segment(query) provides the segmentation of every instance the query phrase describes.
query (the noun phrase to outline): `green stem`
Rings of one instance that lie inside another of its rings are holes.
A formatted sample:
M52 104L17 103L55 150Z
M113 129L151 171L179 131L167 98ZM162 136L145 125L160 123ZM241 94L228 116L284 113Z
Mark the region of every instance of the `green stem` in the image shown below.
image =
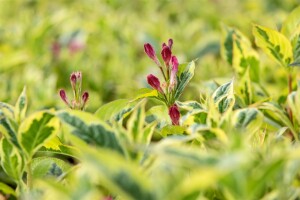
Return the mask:
M166 82L167 82L167 78L166 77L163 69L162 66L159 66L160 69Z
M288 95L292 93L293 92L292 83L293 79L292 74L292 70L289 70L288 73ZM294 126L293 119L293 114L291 109L288 105L287 107L287 110L288 116L292 125L293 126ZM290 137L294 140L294 139L298 140L297 133L295 133L291 131L289 133Z
M30 159L27 163L26 168L27 166L27 185L29 189L32 189L32 176L31 165L31 161Z

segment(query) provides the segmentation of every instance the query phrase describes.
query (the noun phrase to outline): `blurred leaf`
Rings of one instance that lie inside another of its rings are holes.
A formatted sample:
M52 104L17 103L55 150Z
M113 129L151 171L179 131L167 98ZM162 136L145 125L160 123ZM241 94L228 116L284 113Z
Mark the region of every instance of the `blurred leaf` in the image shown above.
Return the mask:
M0 183L0 192L1 190L4 194L13 195L15 198L16 196L16 191L15 193L14 189L7 185L1 182Z
M181 126L168 125L164 127L163 127L160 132L161 132L161 135L165 137L168 135L179 134L183 134L185 130L185 128Z
M297 132L291 122L287 116L287 115L277 104L270 102L266 102L262 104L257 108L270 111L271 113L281 120L282 123L289 128L289 129L293 134L296 140L298 140L298 136Z
M194 75L195 64L194 60L186 65L179 65L179 67L177 77L177 86L175 90L176 91L174 96L175 100L179 99L179 98L183 92L184 89L190 81Z
M27 102L26 87L24 87L22 92L19 97L16 103L14 111L15 116L15 120L19 123L25 118L25 116L27 108Z
M1 150L0 148L1 156L1 165L5 172L12 178L17 182L21 181L22 175L24 164L22 158L18 152L16 148L14 148L14 146L10 144L6 138L2 138L1 143Z
M144 88L140 88L142 89L139 89L135 95L135 97L130 101L132 102L137 100L140 99L148 97L158 97L158 91L154 89Z
M35 158L32 160L31 167L33 178L40 178L55 177L59 177L66 174L70 169L72 167L68 163L62 160L57 158L45 157L37 157L39 158Z
M298 124L300 124L300 117L298 113L300 112L300 82L299 80L298 85L297 91L294 91L287 96L287 101L288 105L292 112L294 117Z
M229 82L220 86L212 95L212 97L216 107L217 107L219 112L222 114L226 112L228 110L232 109L235 101L233 90L233 80Z
M239 95L239 97L241 97L245 105L249 105L253 103L253 96L254 96L253 92L252 83L250 78L249 67L246 70L246 71L239 82L238 88L237 91Z
M282 25L281 32L283 34L289 39L292 40L295 36L295 34L299 34L300 22L300 6L298 6L291 12L285 20Z
M10 118L3 116L2 110L0 110L0 131L5 137L9 142L18 148L21 149L21 147L17 138L17 126L15 121Z
M135 105L135 102L130 102L126 99L119 99L114 101L113 101L106 104L100 107L95 113L96 116L100 119L104 121L119 121L123 119L130 114L130 113L133 109Z
M71 126L74 129L70 132L79 138L89 144L94 145L105 148L108 148L122 153L123 151L113 131L107 125L102 122L95 116L85 112L72 110L66 111L61 111L57 114L60 119L65 123Z
M224 59L235 69L236 73L243 77L247 69L251 69L250 70L251 79L256 82L259 82L259 62L258 55L251 45L249 39L245 36L238 30L234 28L228 27L223 24L222 29L221 52Z
M105 187L109 189L111 192L119 194L122 198L129 199L135 199L152 200L157 199L156 196L155 191L151 190L150 185L149 179L140 171L139 167L134 164L127 161L122 157L114 152L103 149L93 149L89 148L84 150L82 157L83 162L86 167L86 170L93 176L100 177L101 182L104 183Z
M127 122L127 129L128 129L132 140L138 143L141 141L143 136L142 137L143 132L142 129L144 128L145 122L145 101L143 101L137 106L131 115Z
M0 102L0 110L2 114L1 113L1 117L3 115L5 117L14 118L14 107L12 105L2 102Z
M292 41L293 53L293 59L294 59L292 63L288 65L291 66L300 66L300 32L299 35L298 33L295 37L294 37ZM300 28L300 26L298 27ZM299 29L299 33L300 31Z
M60 141L58 137L54 137L47 141L46 142L43 147L42 147L37 151L40 152L46 152L50 153L50 152L55 154L64 155L77 158L78 156L79 150L75 147L68 145L64 144Z
M21 145L29 159L30 158L35 154L37 150L43 146L47 141L48 140L56 135L59 129L59 122L58 118L56 118L54 114L53 114L48 111L40 111L32 115L24 120L21 125L18 132L18 135Z
M176 103L180 108L190 111L199 110L203 110L203 106L202 108L201 104L196 101L186 101L184 102L176 101Z
M293 55L292 48L290 41L282 34L281 33L271 29L261 26L257 25L253 25L253 33L255 37L257 45L262 48L264 52L281 65L281 66L286 67L291 63L293 59Z
M170 116L169 118L168 112L168 108L164 105L160 105L158 106L154 106L147 110L146 115L146 121L149 123L156 121L158 124L158 128L160 128L166 125L171 123Z
M242 129L241 132L244 133L248 133L252 134L258 131L260 128L263 122L264 116L260 111L255 108L246 108L244 109L240 109L235 111L233 115L233 121L234 127L236 127L238 129Z

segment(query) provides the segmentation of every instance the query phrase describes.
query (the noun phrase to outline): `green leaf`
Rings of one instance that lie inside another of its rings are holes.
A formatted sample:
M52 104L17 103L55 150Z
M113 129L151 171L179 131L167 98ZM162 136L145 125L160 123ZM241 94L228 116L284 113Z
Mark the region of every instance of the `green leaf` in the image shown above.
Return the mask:
M235 102L233 87L233 81L231 81L229 82L224 84L219 87L212 95L212 97L216 107L217 107L219 112L222 114L226 112L228 110L232 109Z
M141 103L137 107L133 112L128 120L127 124L127 128L129 131L132 138L131 139L136 142L140 142L142 138L142 134L143 134L142 130L145 124L145 103L146 103L145 101Z
M299 34L300 26L300 6L299 6L293 10L282 24L281 33L285 35L288 39L292 40L295 36L295 34Z
M33 178L39 178L54 177L58 177L63 176L71 169L71 165L68 163L62 160L57 158L47 157L37 157L39 158L34 158L32 161L31 167Z
M186 65L180 65L178 70L177 79L177 86L175 90L175 94L174 96L175 100L178 100L181 95L183 92L183 91L194 75L195 64L194 60Z
M0 191L1 191L5 194L12 195L16 197L16 191L15 193L14 189L7 185L1 182L0 183Z
M35 154L37 150L43 146L47 141L56 135L59 129L59 121L55 116L54 114L53 114L48 111L41 111L32 115L24 120L21 125L18 132L19 141L27 156L30 158Z
M0 110L0 131L5 137L9 142L18 148L21 149L21 147L18 140L17 136L16 125L14 123L16 122L9 118L5 117L2 112L2 110Z
M76 147L68 145L63 144L58 137L55 137L47 141L46 142L43 147L42 147L37 151L40 152L44 152L53 153L55 154L69 156L74 158L78 158L78 155L79 151Z
M239 95L238 96L242 99L244 104L247 105L248 105L252 104L253 100L253 92L252 83L250 78L249 67L248 67L246 71L243 76L242 76L238 86L237 91Z
M123 152L122 148L113 131L106 124L102 122L95 116L85 112L72 110L62 111L57 114L60 119L65 123L72 127L71 133L87 143L101 147L110 149L115 150L121 153Z
M294 60L293 63L289 64L289 66L300 66L300 34L299 34L295 36L292 41L293 52L293 56Z
M95 114L100 120L107 121L119 121L123 119L130 114L134 107L136 103L137 102L130 102L126 99L120 99L113 101L106 104L100 107L95 113Z
M186 101L184 102L176 101L176 103L179 107L188 111L197 110L203 110L203 108L199 102L195 101Z
M2 114L0 114L1 117L3 115L5 117L14 118L14 111L15 113L14 108L12 105L2 102L0 102L0 110Z
M165 137L168 135L181 134L183 134L185 130L185 128L180 126L166 125L168 126L163 127L161 130L161 135Z
M4 170L8 176L9 175L12 178L17 182L21 179L24 166L24 164L22 158L15 147L11 144L10 144L6 138L2 138L0 145L1 159L1 165Z
M287 115L280 106L274 103L270 102L266 102L262 104L257 108L269 111L272 115L276 116L284 125L288 127L294 136L297 141L298 139L298 134L293 125L287 116Z
M281 66L286 67L291 63L293 59L293 55L292 48L290 41L282 34L281 33L271 29L261 26L257 25L253 25L253 33L256 40L256 44L261 48L262 48L264 52L281 65Z
M300 113L300 82L299 80L298 85L297 91L295 91L291 93L287 96L287 102L289 107L292 111L293 115L295 119L300 125L300 115L297 113Z
M235 128L243 130L240 132L245 132L252 134L259 130L261 126L263 123L264 116L258 109L254 108L247 108L243 109L240 109L236 111L235 112L233 115L233 122Z
M149 123L154 122L154 121L158 123L157 127L160 128L165 126L166 125L171 123L170 116L169 118L168 112L168 108L164 105L160 105L158 106L154 106L147 110L146 115L146 121Z
M222 27L221 54L224 59L231 65L232 65L237 74L243 76L249 66L250 69L251 79L259 83L259 62L258 55L254 49L252 48L251 43L247 37L238 30L234 28L229 27L223 24Z
M113 193L119 194L125 199L147 200L151 200L158 199L153 191L148 177L147 178L136 164L130 162L124 158L112 151L105 149L99 149L85 148L82 155L82 160L83 166L88 173L93 177L99 177L101 181L105 186L108 189Z
M27 100L26 91L26 87L24 87L22 92L19 97L16 103L14 112L16 121L19 123L25 118L25 116L27 108Z
M135 96L131 101L131 102L135 101L139 99L150 97L158 97L158 91L154 89L144 88L140 88L142 89L139 89L135 95Z

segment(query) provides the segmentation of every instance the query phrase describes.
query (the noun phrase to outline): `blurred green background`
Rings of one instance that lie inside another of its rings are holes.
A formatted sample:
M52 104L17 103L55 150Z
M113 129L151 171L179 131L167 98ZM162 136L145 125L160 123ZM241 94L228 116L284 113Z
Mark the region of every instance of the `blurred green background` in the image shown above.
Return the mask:
M232 70L220 56L219 51L221 34L220 27L221 23L236 27L253 41L251 29L254 22L277 30L290 11L300 3L296 0L229 0L163 0L159 1L139 0L81 0L57 0L53 1L43 0L0 0L0 101L14 104L23 87L27 86L30 110L52 107L60 108L64 107L58 95L58 89L65 88L71 97L69 79L70 73L79 70L83 72L83 89L90 92L90 100L88 110L94 111L105 102L120 98L130 98L138 88L147 87L146 75L150 73L159 74L159 70L143 51L143 44L150 41L155 47L158 54L162 43L173 37L174 43L173 53L178 56L180 64L198 58L196 71L191 85L183 98L188 99L198 99L201 86L205 81L225 77L231 78L233 74ZM280 84L272 90L273 83L286 83L284 72L262 54L262 75L271 92L281 91Z

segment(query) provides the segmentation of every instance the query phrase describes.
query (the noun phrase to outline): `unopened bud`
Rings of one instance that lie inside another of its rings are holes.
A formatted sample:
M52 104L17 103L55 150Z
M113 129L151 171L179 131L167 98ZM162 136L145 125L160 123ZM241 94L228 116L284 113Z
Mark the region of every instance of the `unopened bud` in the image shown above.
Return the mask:
M170 77L170 83L169 90L173 90L174 88L177 83L177 79L178 65L179 65L176 56L172 56L171 61L172 67Z
M147 76L147 81L149 85L153 88L157 90L161 93L163 93L163 91L160 85L160 83L159 79L155 76L151 74Z
M84 104L88 101L89 95L89 93L88 92L84 92L82 96L82 100Z
M74 88L75 88L77 80L77 77L75 73L73 72L70 77L70 81L73 89Z
M170 38L168 41L168 45L171 50L173 45L173 40Z
M173 125L179 125L180 115L180 114L179 110L176 104L172 105L169 109L169 115L171 119Z
M153 60L157 59L156 58L156 54L154 49L151 44L147 43L145 44L144 45L144 50L147 55Z
M172 53L169 47L167 46L166 46L162 49L161 54L163 59L166 65L169 65L169 63L171 59Z
M60 89L59 94L62 100L69 106L69 104L66 93L64 89Z

